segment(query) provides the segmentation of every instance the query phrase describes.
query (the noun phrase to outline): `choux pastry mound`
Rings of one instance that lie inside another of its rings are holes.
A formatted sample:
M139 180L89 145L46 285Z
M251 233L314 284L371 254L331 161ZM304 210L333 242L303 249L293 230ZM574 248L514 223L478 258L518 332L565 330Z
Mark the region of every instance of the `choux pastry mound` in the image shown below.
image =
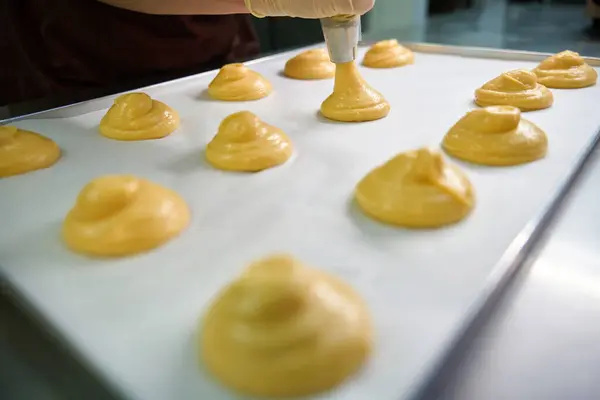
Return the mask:
M538 65L533 71L537 76L539 83L550 88L567 89L588 87L596 84L598 75L597 71L585 62L585 61L578 53L567 50L547 58Z
M367 84L361 76L354 62L350 62L336 65L336 73L333 93L321 104L321 114L325 117L332 120L346 122L360 122L376 120L386 117L390 111L390 105L382 95Z
M228 116L222 121L214 138L208 143L205 154L207 161L213 166L218 169L236 171L254 172L264 170L284 163L292 156L293 149L290 139L279 129L265 123L252 113L247 111L242 111Z
M76 252L93 256L112 257L132 255L158 247L176 236L186 228L190 220L190 212L185 202L177 193L146 180L129 175L110 175L94 179L85 186L78 196L76 203L64 220L62 233L64 241L69 248Z
M32 171L49 167L58 161L61 155L61 151L58 145L50 139L30 131L19 129L13 126L0 126L0 178L26 173Z
M396 39L391 39L378 42L369 49L365 55L363 62L364 66L372 68L390 68L399 67L414 63L414 52L399 44Z
M211 304L200 327L201 358L208 371L224 385L244 395L277 399L316 394L337 386L360 369L371 352L373 336L369 313L361 298L351 287L334 276L305 266L289 256L277 255L253 263L239 278L224 289Z
M469 214L475 203L474 191L467 177L456 167L445 162L440 154L425 148L399 154L384 164L374 169L360 181L356 188L355 197L358 204L365 213L375 219L385 223L412 228L434 228L458 222Z
M482 107L496 105L507 105L517 107L522 111L529 111L547 108L553 104L553 96L549 89L537 82L537 77L533 72L522 69L510 71L502 74L498 77L486 83L475 92L475 100L476 104Z
M99 128L101 134L106 137L113 139L125 141L133 141L163 138L175 131L179 127L180 121L177 112L162 102L153 99L145 93L128 93L118 97L102 119Z
M447 153L459 159L478 164L498 166L516 165L531 162L543 158L546 154L548 144L546 134L535 124L522 118L518 108L510 106L492 106L487 108L477 109L469 112L451 128L443 139L442 146Z
M217 75L211 82L208 87L208 92L211 97L217 100L228 101L248 101L261 99L269 95L272 91L272 86L263 76L242 64L237 63L235 64L229 64L222 67Z
M290 78L302 80L313 80L328 79L335 76L335 64L331 62L328 54L325 49L311 49L297 55L286 62L284 70L284 75Z

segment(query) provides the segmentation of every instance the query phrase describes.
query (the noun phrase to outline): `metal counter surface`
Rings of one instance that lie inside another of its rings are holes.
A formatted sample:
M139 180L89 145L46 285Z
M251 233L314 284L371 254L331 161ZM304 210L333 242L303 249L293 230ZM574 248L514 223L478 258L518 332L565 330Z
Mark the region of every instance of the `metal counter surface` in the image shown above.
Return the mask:
M547 233L546 240L539 244L537 254L498 305L476 337L464 350L438 384L433 397L441 399L480 400L587 400L598 399L600 395L600 380L596 377L600 364L600 319L600 176L600 149L597 147L586 171L563 206L561 213Z

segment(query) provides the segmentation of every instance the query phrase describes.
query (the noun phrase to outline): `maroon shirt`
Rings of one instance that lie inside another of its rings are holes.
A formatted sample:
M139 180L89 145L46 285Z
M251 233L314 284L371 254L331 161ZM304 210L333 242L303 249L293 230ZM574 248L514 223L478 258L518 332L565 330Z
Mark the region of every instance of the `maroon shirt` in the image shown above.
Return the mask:
M0 0L0 99L0 105L43 97L66 88L83 88L102 87L140 81L147 77L173 76L217 67L241 58L247 58L258 53L258 40L246 15L207 16L165 16L149 15L116 8L93 0Z

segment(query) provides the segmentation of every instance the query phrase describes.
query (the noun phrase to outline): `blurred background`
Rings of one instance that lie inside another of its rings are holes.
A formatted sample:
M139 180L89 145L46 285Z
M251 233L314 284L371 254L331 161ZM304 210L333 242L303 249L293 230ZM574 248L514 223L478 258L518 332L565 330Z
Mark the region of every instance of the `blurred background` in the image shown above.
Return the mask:
M375 8L362 18L363 38L365 42L394 38L402 42L424 42L464 46L475 46L555 53L567 49L576 51L585 56L600 57L600 0L377 0ZM265 55L322 42L323 38L319 21L287 18L253 18L253 23L260 39L261 54ZM203 71L193 69L164 76L150 77L146 80L131 82L127 85L98 90L61 91L49 97L0 107L0 120L58 107L129 90Z
M363 17L363 40L377 40L396 38L401 41L428 42L468 46L477 46L548 52L556 52L567 49L579 52L587 56L600 56L600 1L587 0L377 0L375 9ZM263 52L279 51L287 48L301 46L322 41L319 22L295 19L272 18L254 21L261 40Z

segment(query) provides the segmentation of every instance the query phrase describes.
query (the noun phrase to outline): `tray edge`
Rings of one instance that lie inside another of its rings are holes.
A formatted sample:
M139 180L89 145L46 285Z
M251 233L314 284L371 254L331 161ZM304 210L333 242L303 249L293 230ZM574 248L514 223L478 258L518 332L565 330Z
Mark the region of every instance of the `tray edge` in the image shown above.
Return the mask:
M403 45L416 52L432 54L452 55L473 58L498 59L518 61L540 61L553 54L540 52L513 50L466 46L457 46L431 43L411 42L403 42ZM100 110L109 107L114 97L132 91L126 91L110 95L71 104L0 120L0 125L6 124L30 118L54 118L69 117L59 115L49 116L49 114L61 112L78 108L86 108L77 115ZM293 51L301 51L312 48L323 46L325 42L302 47L268 55L244 62L248 65L251 65L282 57L286 54ZM196 74L140 88L135 90L144 90L157 88L214 73L216 69ZM600 58L592 57L584 57L587 63L596 67L600 67ZM362 41L359 46L364 47L372 45L376 41Z
M424 400L434 398L440 388L436 384L443 380L447 372L452 366L461 352L472 340L494 311L497 304L503 299L504 295L511 285L524 270L538 246L545 237L545 229L551 226L566 200L573 192L585 172L596 150L600 148L600 126L592 139L582 151L573 168L563 179L554 197L542 207L541 211L532 219L525 226L512 241L492 270L478 297L472 304L463 323L446 347L440 351L440 355L434 364L413 387L405 398L412 400Z

